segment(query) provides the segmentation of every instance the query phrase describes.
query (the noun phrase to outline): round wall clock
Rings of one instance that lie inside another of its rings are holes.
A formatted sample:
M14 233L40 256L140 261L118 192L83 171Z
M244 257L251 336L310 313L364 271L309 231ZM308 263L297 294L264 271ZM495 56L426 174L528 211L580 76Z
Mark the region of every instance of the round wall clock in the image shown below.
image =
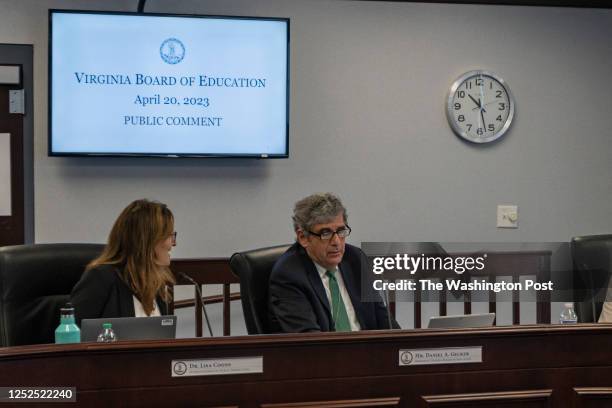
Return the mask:
M512 122L515 110L515 102L508 86L502 78L491 72L479 70L467 72L459 77L451 86L447 101L447 118L454 132L463 139L476 143L487 143L497 140L506 133Z

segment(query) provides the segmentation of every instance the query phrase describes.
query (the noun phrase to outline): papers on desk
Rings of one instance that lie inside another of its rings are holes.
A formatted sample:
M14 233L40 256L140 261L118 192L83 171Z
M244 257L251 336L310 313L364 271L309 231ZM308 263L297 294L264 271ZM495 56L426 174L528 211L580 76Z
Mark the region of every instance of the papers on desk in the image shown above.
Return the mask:
M0 133L0 216L9 216L12 214L11 197L11 179L10 134L6 133Z

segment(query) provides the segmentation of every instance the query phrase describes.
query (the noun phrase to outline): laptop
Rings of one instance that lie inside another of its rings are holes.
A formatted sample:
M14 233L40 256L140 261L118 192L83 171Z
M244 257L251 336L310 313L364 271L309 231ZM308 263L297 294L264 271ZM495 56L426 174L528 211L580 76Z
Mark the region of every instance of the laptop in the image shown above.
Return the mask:
M488 313L484 314L457 315L453 316L439 316L430 318L428 325L428 328L463 328L486 327L492 326L495 319L495 313Z
M176 337L176 323L177 317L174 315L163 315L165 316L142 317L109 318L91 319L83 319L81 322L81 342L96 342L98 336L103 330L103 323L111 323L118 340L131 340L172 339Z

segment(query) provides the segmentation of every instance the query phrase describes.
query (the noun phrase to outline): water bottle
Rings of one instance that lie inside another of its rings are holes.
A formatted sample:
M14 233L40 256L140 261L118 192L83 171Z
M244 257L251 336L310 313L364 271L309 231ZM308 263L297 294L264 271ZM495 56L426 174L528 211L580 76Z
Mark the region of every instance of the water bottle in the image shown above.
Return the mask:
M573 324L577 323L578 319L576 314L574 310L574 306L573 303L566 303L564 304L564 308L562 311L560 315L560 324Z
M55 332L55 344L80 343L81 339L81 335L79 327L75 324L75 313L74 308L71 303L67 303L64 308L60 308L60 323Z
M103 326L103 331L98 335L97 342L108 343L117 341L117 338L112 328L112 324L110 323L104 323Z

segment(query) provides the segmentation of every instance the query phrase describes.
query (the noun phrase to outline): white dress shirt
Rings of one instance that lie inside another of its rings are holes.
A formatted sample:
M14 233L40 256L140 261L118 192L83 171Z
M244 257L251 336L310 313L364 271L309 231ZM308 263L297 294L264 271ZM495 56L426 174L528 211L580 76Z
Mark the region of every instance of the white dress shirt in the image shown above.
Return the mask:
M144 317L157 316L161 316L161 314L157 304L157 300L154 300L154 308L150 315L147 315L141 303L137 298L136 296L133 296L134 307L135 313L135 317Z
M612 323L612 302L606 301L603 304L602 310L598 320L599 323ZM608 289L608 292L610 292L610 289Z
M341 272L337 266L335 275L339 288L340 294L346 309L351 329L351 331L359 331L361 328L356 316L350 297L345 286ZM329 278L326 273L327 269L314 262L314 263L319 274L326 292L327 297L330 307L332 306L331 294L329 284Z

